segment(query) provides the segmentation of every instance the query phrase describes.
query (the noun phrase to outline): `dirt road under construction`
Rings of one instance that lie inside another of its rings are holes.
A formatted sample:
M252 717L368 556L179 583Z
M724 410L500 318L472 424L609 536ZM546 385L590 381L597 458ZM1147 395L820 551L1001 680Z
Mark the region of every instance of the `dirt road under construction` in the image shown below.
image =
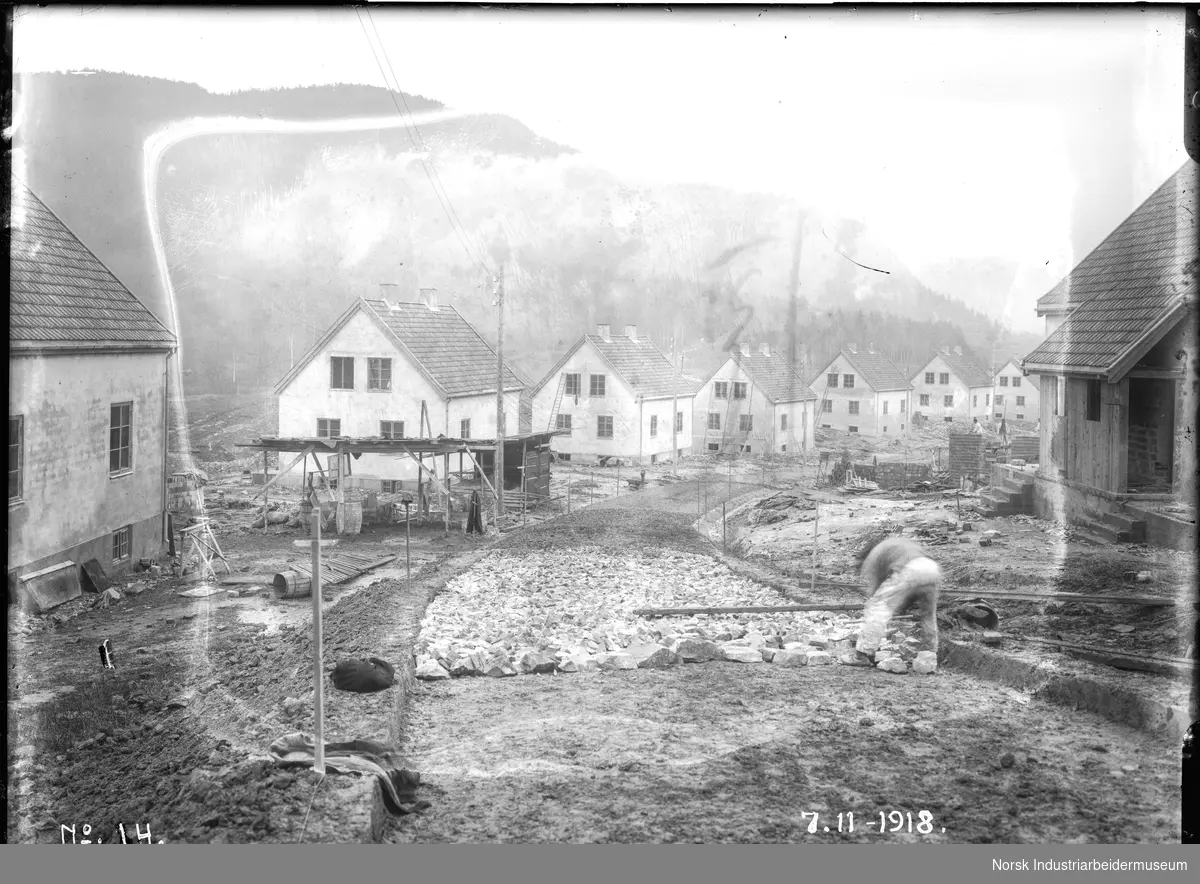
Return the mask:
M1111 843L1177 840L1179 748L1175 740L1036 699L1024 692L943 668L933 675L899 675L842 665L791 667L708 661L662 668L421 681L411 695L403 751L408 765L421 771L430 810L394 821L385 838L393 842L742 842L847 841ZM702 590L706 576L687 555L715 555L714 547L695 532L695 484L650 485L645 491L593 504L565 518L514 534L499 544L490 571L536 556L546 564L605 555L619 573L609 576L614 588L638 579L640 561L680 562L676 580ZM711 505L748 489L721 481L709 489ZM579 565L566 564L562 582L580 578Z

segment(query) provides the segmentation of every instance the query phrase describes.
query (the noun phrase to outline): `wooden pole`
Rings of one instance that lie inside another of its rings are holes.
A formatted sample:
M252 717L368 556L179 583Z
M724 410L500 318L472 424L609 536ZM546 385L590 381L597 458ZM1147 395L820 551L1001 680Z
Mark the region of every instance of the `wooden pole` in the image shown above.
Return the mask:
M410 500L404 499L406 519L405 519L406 549L406 583L411 583L410 537Z
M268 526L269 496L267 492L267 487L265 483L268 481L268 452L264 449L263 453L264 473L264 496L263 519L264 523L263 530L265 535Z
M678 406L678 389L680 370L680 359L677 350L677 338L673 333L672 340L672 359L674 372L673 383L673 408L671 416L672 428L672 440L673 444L671 461L672 467L672 476L677 476L678 439L678 426L677 422Z
M810 587L810 592L815 591L815 582L817 555L817 547L819 524L819 503L814 503L814 537L812 563L812 569Z
M567 498L567 514L570 515L571 503L571 479L572 478L568 477Z
M451 507L450 484L450 457L448 452L444 456L445 501L444 508L444 530L447 534L449 530L450 509Z
M323 652L321 570L321 523L320 502L314 499L314 511L317 515L312 552L312 571L311 584L313 604L314 726L315 731L314 742L314 771L322 776L325 772L324 754L323 689L323 668L322 664Z
M616 492L617 496L621 495L620 494L620 461L618 461L617 469Z
M726 502L722 502L722 507L723 529L722 535L723 545L723 553L727 553L727 527Z
M504 269L501 265L496 281L496 289L498 312L497 381L497 401L495 471L496 519L497 531L504 511L504 447L503 442L505 433L503 396L504 384L503 358L504 310Z
M733 461L731 455L729 462L728 478L727 491L727 497L731 497L732 491L731 485L732 483L732 469Z

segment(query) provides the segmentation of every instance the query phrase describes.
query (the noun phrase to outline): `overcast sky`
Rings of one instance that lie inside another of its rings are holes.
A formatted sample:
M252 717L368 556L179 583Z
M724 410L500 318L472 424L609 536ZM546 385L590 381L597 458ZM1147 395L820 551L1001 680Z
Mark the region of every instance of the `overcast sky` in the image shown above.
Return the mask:
M1060 276L1182 163L1182 12L1160 8L1015 12L984 7L894 10L611 10L535 11L375 8L371 11L402 89L460 108L508 114L625 177L700 182L784 193L840 214L860 216L914 268L951 258L1000 255ZM378 85L384 82L354 9L143 9L19 8L14 37L15 71L20 72L96 68L186 80L216 91L342 81Z

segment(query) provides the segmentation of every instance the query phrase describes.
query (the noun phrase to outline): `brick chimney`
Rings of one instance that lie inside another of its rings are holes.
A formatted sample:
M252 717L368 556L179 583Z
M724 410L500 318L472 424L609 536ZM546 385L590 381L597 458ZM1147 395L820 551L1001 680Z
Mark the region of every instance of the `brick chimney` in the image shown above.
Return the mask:
M637 342L637 330L636 325L627 325L625 328L625 335L633 342Z
M962 356L963 354L961 346L956 346L953 348L955 355Z
M770 356L770 350L768 342L762 342L760 345L760 351L761 355L766 356Z
M603 341L608 342L610 341L610 328L609 324L599 324L597 328L597 334Z
M750 347L750 343L744 342L739 344L740 351L742 355L747 356L751 356Z
M867 352L871 354L875 354L875 350L873 342L872 342L868 344Z
M430 310L434 312L438 312L438 296L436 288L420 288L420 300Z
M948 346L944 346L940 348L940 353L943 355L950 355L950 350Z
M857 344L853 342L849 342L845 344L845 348L849 353L853 354L857 353Z

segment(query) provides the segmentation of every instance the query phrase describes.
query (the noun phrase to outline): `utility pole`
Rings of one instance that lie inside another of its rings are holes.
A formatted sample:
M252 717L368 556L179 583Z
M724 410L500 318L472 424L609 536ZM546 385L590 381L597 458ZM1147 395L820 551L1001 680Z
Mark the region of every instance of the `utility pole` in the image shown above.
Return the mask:
M674 375L673 398L673 409L671 417L673 431L672 436L673 445L671 462L672 466L672 476L677 476L677 462L679 449L678 442L678 389L681 359L678 350L677 336L673 334L671 347Z
M495 291L498 309L497 384L496 448L494 460L494 469L496 504L496 515L497 533L500 529L500 523L504 510L504 488L503 484L504 464L504 393L503 389L504 375L503 350L504 270L502 264L495 280Z

